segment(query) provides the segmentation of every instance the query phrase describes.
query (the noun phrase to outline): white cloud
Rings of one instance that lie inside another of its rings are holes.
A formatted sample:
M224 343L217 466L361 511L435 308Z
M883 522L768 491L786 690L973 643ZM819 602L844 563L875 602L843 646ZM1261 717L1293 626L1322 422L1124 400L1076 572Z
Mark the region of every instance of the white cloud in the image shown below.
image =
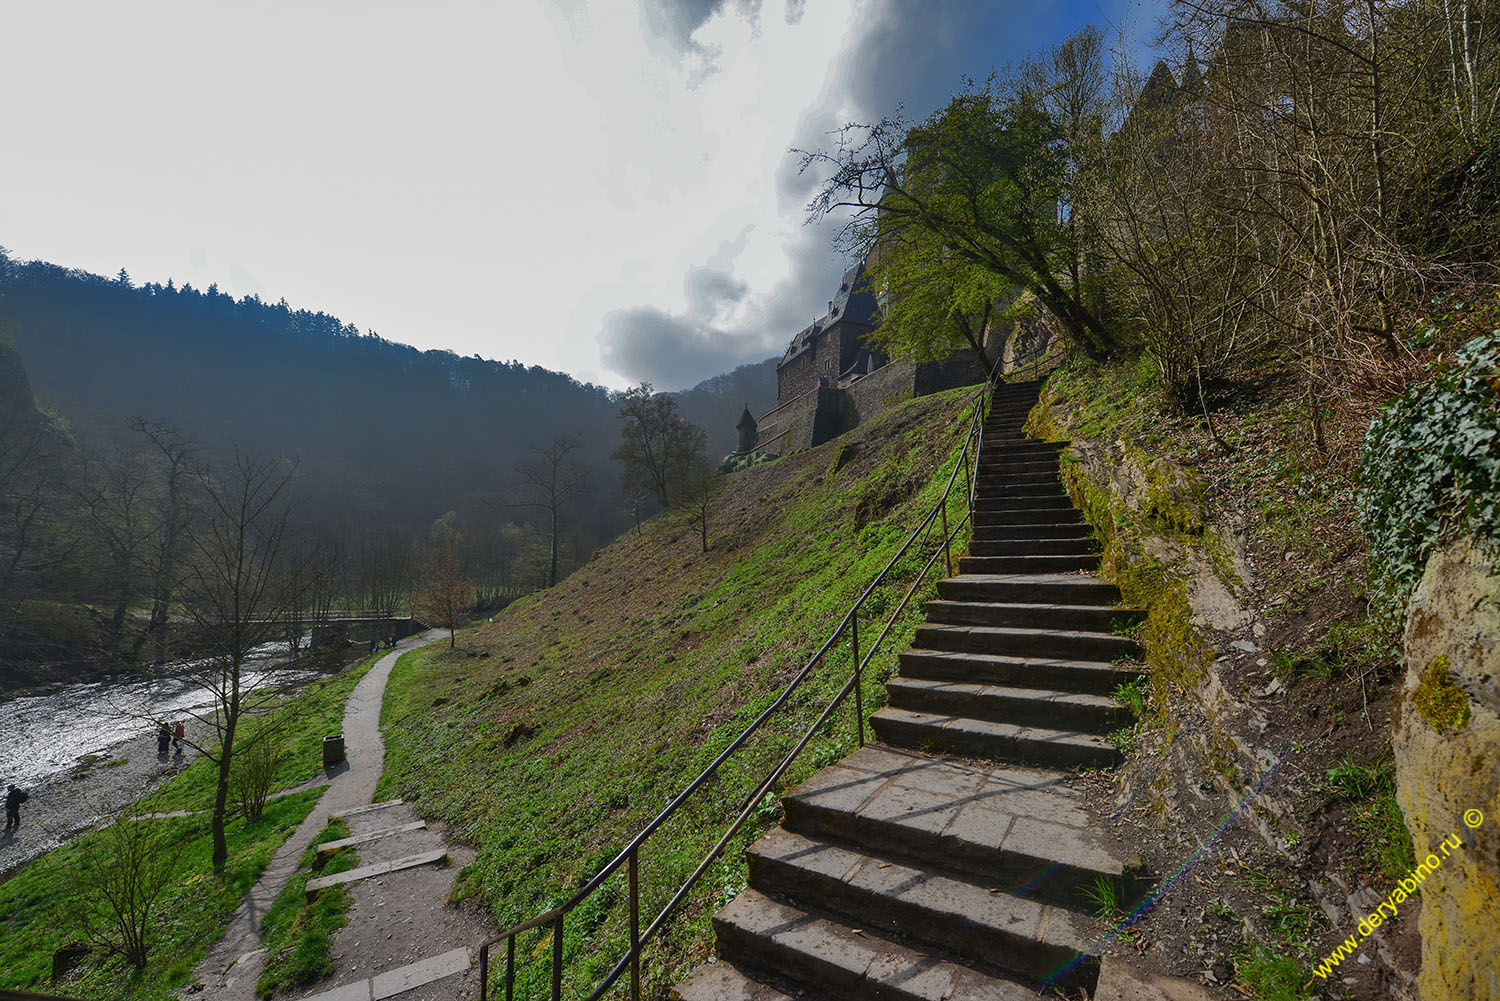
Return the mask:
M788 146L816 144L827 127L892 110L893 97L985 69L957 49L989 50L968 26L982 5L908 5L892 0L640 0L548 0L294 3L289 0L204 4L182 0L124 5L95 2L16 6L7 11L9 99L0 105L0 241L14 254L110 274L125 266L137 281L190 280L324 310L397 341L604 375L617 386L643 376L668 384L710 375L722 365L771 355L818 310L844 264L829 250L830 226L804 227L802 208L816 178L797 178ZM1036 26L1033 3L1015 21Z

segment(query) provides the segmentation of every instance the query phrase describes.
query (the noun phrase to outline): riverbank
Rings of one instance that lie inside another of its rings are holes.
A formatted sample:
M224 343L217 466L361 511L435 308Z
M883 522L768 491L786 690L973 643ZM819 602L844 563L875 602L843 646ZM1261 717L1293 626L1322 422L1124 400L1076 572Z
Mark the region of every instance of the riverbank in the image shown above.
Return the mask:
M42 698L34 689L0 704L0 714L11 708L8 731L20 743L4 748L4 782L16 782L30 794L22 810L22 827L0 838L0 884L11 878L19 868L80 836L105 818L121 815L131 805L145 800L193 764L198 756L191 748L165 758L157 756L155 734L143 724L139 733L112 742L97 732L82 740L18 710L25 700ZM339 685L343 673L360 659L355 649L305 659L280 669L306 671L300 687L316 684L321 676L326 685ZM293 788L311 777L317 754L307 749L290 754L278 788ZM196 790L203 785L209 769L201 765L186 782ZM75 686L52 692L60 702L77 702ZM171 809L181 809L187 788L181 796L170 796ZM195 802L193 809L208 805ZM39 773L46 777L31 781Z
M74 839L93 827L101 818L116 815L173 777L192 760L187 754L174 760L157 758L154 737L147 735L108 748L104 754L88 755L72 770L28 789L30 799L22 807L22 826L0 837L0 884L8 880L25 864Z

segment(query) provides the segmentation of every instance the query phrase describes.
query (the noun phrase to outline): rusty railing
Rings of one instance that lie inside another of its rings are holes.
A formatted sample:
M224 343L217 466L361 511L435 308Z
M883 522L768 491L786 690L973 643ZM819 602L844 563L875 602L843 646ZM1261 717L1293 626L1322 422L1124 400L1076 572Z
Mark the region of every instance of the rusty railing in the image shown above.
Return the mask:
M480 948L480 1000L488 1001L492 947L505 944L504 1000L513 1001L516 969L516 939L523 933L550 926L552 961L550 998L561 1001L564 966L565 921L570 913L602 887L621 867L627 871L629 906L629 948L586 998L597 1001L627 975L630 1001L640 1001L642 951L736 835L817 732L853 693L858 745L866 743L862 684L864 671L941 554L944 577L950 572L952 543L971 518L977 482L977 464L983 443L984 419L1000 365L997 360L974 402L973 414L961 454L940 497L894 555L855 600L832 633L779 694L688 786L681 791L603 868L560 905L506 930ZM667 821L776 713L847 633L850 641L852 674L821 714L748 797L736 818L684 883L643 930L640 925L640 851L645 842ZM934 530L941 530L941 539L872 643L866 645L862 659L859 610L913 546L925 546ZM964 476L965 513L951 527L947 509L961 468Z

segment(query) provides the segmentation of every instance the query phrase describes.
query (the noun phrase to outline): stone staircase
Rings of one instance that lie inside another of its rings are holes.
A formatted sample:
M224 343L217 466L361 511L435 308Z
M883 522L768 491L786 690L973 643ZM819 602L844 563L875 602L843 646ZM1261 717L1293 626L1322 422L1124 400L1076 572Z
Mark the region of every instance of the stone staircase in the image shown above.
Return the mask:
M1030 440L1020 431L1041 384L1021 383L998 388L985 426L970 551L957 576L942 582L912 649L900 655L901 675L888 683L889 705L870 717L879 740L818 773L783 799L785 822L748 848L749 886L714 917L719 960L697 969L674 993L686 1001L778 1001L799 998L1022 1001L1049 985L1093 989L1098 965L1086 952L1106 927L1081 891L1104 881L1114 886L1123 905L1138 894L1139 872L1093 843L1080 793L1066 784L1072 768L1113 765L1120 757L1105 735L1129 720L1110 692L1138 676L1138 644L1118 631L1140 620L1139 611L1118 607L1119 591L1091 575L1099 563L1088 530L1070 504L1057 474L1061 444Z

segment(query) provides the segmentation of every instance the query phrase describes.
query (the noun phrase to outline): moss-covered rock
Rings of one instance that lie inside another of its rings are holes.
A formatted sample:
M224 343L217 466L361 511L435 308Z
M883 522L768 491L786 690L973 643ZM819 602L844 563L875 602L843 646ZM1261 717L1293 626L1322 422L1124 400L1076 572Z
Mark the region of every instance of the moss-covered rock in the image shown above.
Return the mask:
M1500 565L1479 546L1465 540L1435 552L1409 602L1404 640L1407 670L1393 737L1399 800L1420 859L1452 833L1465 842L1423 882L1421 919L1422 961L1417 983L1422 998L1500 997L1500 956L1493 948L1494 929L1500 926ZM1465 824L1465 812L1478 809L1484 817L1476 829Z

